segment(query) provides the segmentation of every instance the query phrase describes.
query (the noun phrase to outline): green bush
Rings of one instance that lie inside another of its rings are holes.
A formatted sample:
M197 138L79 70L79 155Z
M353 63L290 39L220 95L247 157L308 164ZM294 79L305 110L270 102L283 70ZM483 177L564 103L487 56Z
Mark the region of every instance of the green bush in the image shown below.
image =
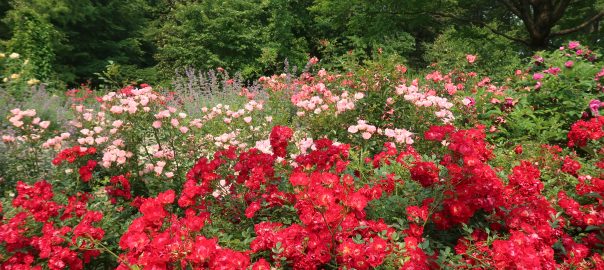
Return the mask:
M467 64L464 60L467 54L477 55L476 64L473 70L481 74L488 74L492 79L502 80L508 77L521 65L523 57L522 48L508 39L492 33L487 28L473 27L457 28L451 27L438 36L434 42L425 44L426 50L424 58L427 62L432 63L440 70L450 70L462 68Z
M563 143L571 124L582 118L589 117L593 114L598 114L597 109L594 113L589 110L589 105L592 100L601 100L604 96L596 78L596 74L602 71L598 53L590 51L589 48L580 45L576 42L570 42L571 45L552 51L543 51L536 54L532 59L531 64L525 67L510 84L515 104L506 124L502 136L522 140L532 139L544 143Z

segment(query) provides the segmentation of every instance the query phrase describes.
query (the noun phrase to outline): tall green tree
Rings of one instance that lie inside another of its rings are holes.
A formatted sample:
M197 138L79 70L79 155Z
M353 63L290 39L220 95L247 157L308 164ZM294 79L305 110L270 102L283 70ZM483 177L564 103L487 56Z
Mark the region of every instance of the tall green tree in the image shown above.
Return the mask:
M123 64L135 65L141 67L154 65L152 54L145 54L145 47L153 42L144 39L144 30L148 23L147 11L150 9L146 0L11 0L10 9L7 13L5 21L9 27L11 36L10 47L23 51L25 55L38 54L32 60L46 56L43 64L53 57L53 68L64 82L84 81L95 77L94 73L102 71L110 60ZM42 65L43 73L47 74L48 66ZM52 46L45 44L48 39L52 40ZM48 32L54 32L51 36Z
M312 4L313 0L268 0L267 10L270 15L265 33L266 43L262 49L262 53L259 62L263 65L265 70L270 72L280 69L286 58L290 64L300 67L304 65L311 55L316 55L317 51L313 49L314 39L314 28L312 15L308 9Z
M10 37L10 30L8 26L5 22L1 21L0 22L0 41L3 40L8 40ZM5 17L7 13L10 9L11 7L9 2L7 1L0 1L0 19Z
M39 12L26 1L15 1L11 3L12 9L8 11L5 21L12 30L12 38L7 42L8 51L18 53L27 60L28 66L27 71L33 73L26 75L42 80L49 80L53 75L53 65L56 59L56 44L55 40L59 39L59 34L54 27L48 20L48 17Z
M149 8L145 0L63 0L66 8L61 12L56 13L51 19L65 35L66 41L57 53L57 61L61 64L61 74L70 74L73 78L66 78L68 82L77 79L85 79L94 78L94 73L103 70L110 60L120 64L133 65L140 67L146 67L154 64L151 55L147 54L143 48L152 42L144 38L144 30L150 20L145 16Z
M374 49L381 48L403 54L409 53L413 49L414 39L409 30L408 17L404 11L408 4L404 1L382 0L375 1L359 0L344 1L330 0L316 0L310 10L313 12L317 28L320 29L319 35L323 39L322 44L332 44L340 54L353 50L362 56L371 54Z
M202 69L208 69L222 67L230 69L237 68L243 69L249 72L253 71L254 59L261 53L256 44L260 41L262 33L260 19L264 17L259 1L219 1L211 0L209 1L176 4L161 28L157 40L158 50L156 56L161 72L167 76L174 74L175 70L179 68L189 66Z

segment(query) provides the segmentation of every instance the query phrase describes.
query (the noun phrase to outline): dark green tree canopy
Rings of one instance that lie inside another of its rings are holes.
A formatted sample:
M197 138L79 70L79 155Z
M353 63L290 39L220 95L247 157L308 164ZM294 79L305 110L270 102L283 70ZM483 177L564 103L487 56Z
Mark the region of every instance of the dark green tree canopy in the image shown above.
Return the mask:
M437 52L449 51L456 44L467 44L459 49L490 54L505 52L510 57L526 54L530 51L558 45L569 39L580 40L593 48L602 48L604 34L601 24L604 14L603 0L396 0L224 0L0 0L0 47L19 52L36 64L35 75L45 80L56 79L68 83L96 79L96 73L102 72L111 60L132 81L142 80L152 82L169 81L177 68L192 67L206 70L220 67L233 71L239 71L248 78L281 70L286 59L290 64L302 67L311 56L316 56L335 67L339 56L352 55L359 61L373 57L377 51L405 59L412 65L422 67L438 59L445 63L450 55L460 55L461 51L448 55Z

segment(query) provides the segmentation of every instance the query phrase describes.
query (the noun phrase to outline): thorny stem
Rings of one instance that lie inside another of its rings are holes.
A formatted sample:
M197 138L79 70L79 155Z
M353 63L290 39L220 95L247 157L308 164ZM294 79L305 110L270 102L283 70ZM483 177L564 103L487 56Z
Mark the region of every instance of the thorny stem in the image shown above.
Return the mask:
M440 196L436 199L439 199L434 201L436 203L432 203L431 205L435 205L428 211L428 217L424 222L422 226L423 227L425 227L427 223L430 218L430 216L434 213L434 209L435 211L438 205L439 206L442 201L444 200L444 196ZM444 192L439 192L441 193L437 193L437 194L444 195Z
M174 163L176 167L177 176L178 174L179 176L180 170L179 164L177 161L179 160L177 156L177 153L176 148L174 144L174 133L173 135L171 131L170 134L170 138L171 136L172 140L170 140L170 144L174 153ZM180 183L181 185L184 183Z
M464 255L466 255L473 259L477 261L481 264L481 269L491 269L493 268L489 268L490 264L486 263L484 260L477 257L471 254L467 253Z
M145 140L144 136L142 139L144 147L143 147L147 156L148 159L151 159L152 155L149 153L148 149L145 144L144 142Z
M129 268L132 269L136 269L133 267L120 257L112 251L106 246L102 244L102 242L92 238L90 235L86 234L87 237L93 244L98 245L105 251L106 251L113 256L119 261L124 264Z
M331 227L330 227L328 222L323 212L319 211L318 211L323 219L331 235L331 240L330 253L332 253L332 258L334 254L335 244L335 233ZM314 208L318 208L316 204L311 200L309 200L313 206ZM337 261L336 263L336 268L337 266Z
M152 130L153 130L153 134L157 143L159 147L159 150L163 150L161 145L159 137L157 133L157 131L154 127Z

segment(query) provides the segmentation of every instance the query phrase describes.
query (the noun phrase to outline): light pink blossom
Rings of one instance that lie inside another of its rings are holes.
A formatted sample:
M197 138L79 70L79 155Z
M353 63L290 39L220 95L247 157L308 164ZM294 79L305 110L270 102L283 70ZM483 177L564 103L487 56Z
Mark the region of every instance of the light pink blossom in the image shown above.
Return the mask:
M48 128L50 124L50 121L43 121L39 123L39 126L44 129Z

